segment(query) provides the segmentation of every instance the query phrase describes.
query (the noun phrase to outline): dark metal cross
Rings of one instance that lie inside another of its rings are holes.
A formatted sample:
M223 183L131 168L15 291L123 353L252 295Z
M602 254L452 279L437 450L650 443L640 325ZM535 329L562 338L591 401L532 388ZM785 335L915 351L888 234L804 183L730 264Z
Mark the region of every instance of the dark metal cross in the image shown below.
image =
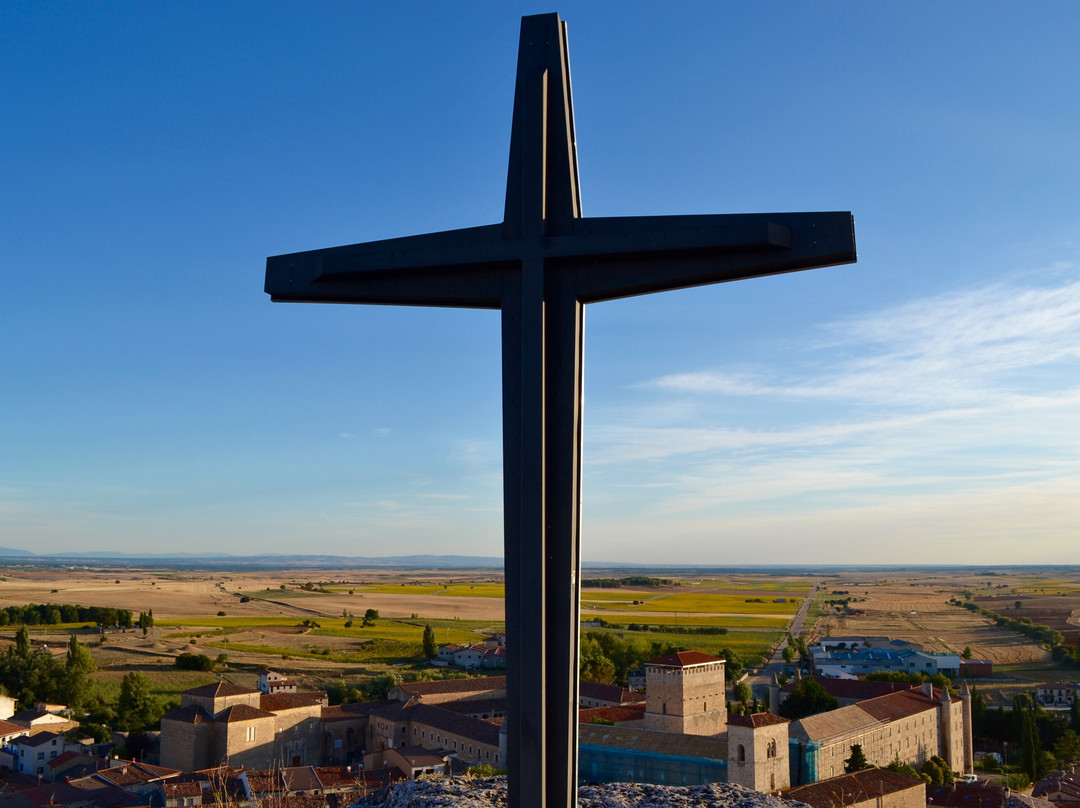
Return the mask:
M502 350L506 619L508 639L508 761L511 805L525 808L572 806L576 803L579 615L579 510L582 415L583 308L585 303L856 261L853 222L848 212L610 218L582 218L565 25L555 13L522 18L504 219L501 224L269 257L265 288L274 301L385 304L484 308L501 310Z

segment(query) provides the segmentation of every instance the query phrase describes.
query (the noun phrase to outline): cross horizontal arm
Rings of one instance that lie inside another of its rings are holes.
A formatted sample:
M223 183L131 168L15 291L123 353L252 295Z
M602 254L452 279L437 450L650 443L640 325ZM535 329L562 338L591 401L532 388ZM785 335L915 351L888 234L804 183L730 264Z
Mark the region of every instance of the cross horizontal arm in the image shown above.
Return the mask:
M536 238L507 238L501 224L270 257L267 261L266 290L275 301L378 303L384 304L498 308L505 294L507 278L525 259L542 259L567 277L579 300L588 302L855 261L854 227L849 213L791 213L647 217L583 218L574 220L572 232Z
M506 246L501 225L490 225L275 256L267 259L265 290L275 302L326 302L442 306L498 309L505 290L506 272L518 269L520 256L513 256Z
M643 294L854 262L856 255L853 218L849 212L827 212L594 219L579 219L578 236L586 240L595 232L596 242L616 242L633 246L626 251L597 249L593 252L580 251L573 262L574 271L568 280L578 301L588 303Z

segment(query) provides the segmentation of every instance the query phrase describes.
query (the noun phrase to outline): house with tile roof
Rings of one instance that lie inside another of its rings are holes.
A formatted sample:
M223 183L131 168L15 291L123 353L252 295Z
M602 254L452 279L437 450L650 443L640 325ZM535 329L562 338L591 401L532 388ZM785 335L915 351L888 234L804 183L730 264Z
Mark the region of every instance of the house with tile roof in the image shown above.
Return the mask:
M322 761L323 745L322 709L328 704L326 693L320 691L305 693L285 692L265 693L224 682L218 682L181 693L181 706L164 714L161 724L161 761L163 765L187 771L206 769L223 764L253 768L317 763Z
M1045 799L1015 791L991 781L982 781L974 784L955 783L948 786L926 786L926 805L931 806L942 806L942 808L1054 808L1054 804Z
M391 689L387 698L399 701L407 701L414 698L419 703L436 704L441 702L488 698L506 698L506 676L482 677L403 683Z
M62 733L79 726L78 722L44 710L35 708L17 712L10 716L8 722L26 727L31 735L43 732Z
M1033 787L1032 796L1048 800L1059 806L1080 806L1080 766L1075 766L1070 769L1054 772L1039 780Z
M872 768L794 787L783 792L786 799L804 803L815 808L922 808L928 805L925 782L886 769Z
M811 677L830 695L836 698L840 707L846 706L890 693L919 687L905 682L871 681L867 680L825 677ZM793 679L782 687L776 682L770 688L770 711L776 712L785 699L793 693L800 679ZM775 688L775 698L772 692Z
M1070 707L1080 693L1080 684L1074 683L1057 682L1037 685L1036 690L1036 697L1043 706Z
M258 689L265 694L284 693L294 693L298 690L296 683L283 674L269 669L266 669L260 672L260 676L258 684Z
M645 703L645 699L643 694L615 685L598 683L581 680L579 686L579 706L583 708L606 707L621 707Z
M58 758L66 751L79 749L80 745L67 739L63 735L46 731L17 737L11 740L5 748L12 757L11 769L21 774L34 777L45 778L47 762Z

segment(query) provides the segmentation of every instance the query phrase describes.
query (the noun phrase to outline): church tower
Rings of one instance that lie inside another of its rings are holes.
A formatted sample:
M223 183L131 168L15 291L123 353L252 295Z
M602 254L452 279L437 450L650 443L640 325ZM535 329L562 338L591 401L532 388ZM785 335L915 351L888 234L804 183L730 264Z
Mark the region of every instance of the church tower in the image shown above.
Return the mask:
M750 715L731 715L728 722L728 782L771 794L790 786L788 735L789 720L769 713L757 713Z
M644 724L646 729L681 734L714 736L724 732L727 720L725 684L725 659L694 651L684 651L646 662L646 710Z

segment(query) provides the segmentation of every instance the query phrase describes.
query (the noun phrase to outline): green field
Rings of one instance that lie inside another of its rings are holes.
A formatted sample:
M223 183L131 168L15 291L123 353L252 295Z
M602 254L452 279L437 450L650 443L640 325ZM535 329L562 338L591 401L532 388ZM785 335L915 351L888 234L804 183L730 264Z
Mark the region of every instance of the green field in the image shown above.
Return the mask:
M786 602L778 603L771 596L740 595L674 592L645 598L630 598L642 601L635 605L623 598L619 603L608 597L593 599L594 593L590 592L581 599L583 608L590 606L613 610L640 612L680 612L700 614L734 614L738 615L771 614L796 614L802 598L785 598ZM763 602L747 602L747 598L760 598ZM607 596L613 593L602 593Z
M783 617L743 615L730 616L704 615L686 615L680 614L676 616L656 614L637 614L631 613L615 615L601 615L584 612L580 615L582 621L603 619L607 623L624 627L630 623L640 623L691 626L713 626L729 628L743 628L767 631L771 629L786 629L790 623L790 619Z
M190 620L158 621L161 626L185 626L191 629L168 635L170 639L198 638L198 645L207 655L214 656L209 649L231 653L248 653L280 658L306 658L342 663L389 664L405 660L422 658L422 638L425 625L431 625L440 644L451 643L468 644L481 642L488 634L505 631L503 623L487 621L467 621L448 619L403 620L382 618L365 627L360 619L352 618L350 628L344 625L347 620L342 618L320 618L314 621L318 626L301 635L289 634L290 638L305 637L313 641L306 646L247 643L228 638L250 629L281 627L298 627L301 623L294 618L272 617L239 618L235 617L197 618L197 626ZM319 637L341 637L354 639L363 644L350 650L317 647Z
M265 600L274 600L298 598L319 597L328 593L322 592L288 588L286 589L269 589L253 591L238 591L236 594L240 596L246 596L254 599Z
M145 669L141 671L152 681L152 691L155 695L168 698L184 691L219 681L219 676L211 672L182 671L169 668L161 669ZM119 696L121 679L125 676L125 671L97 671L91 677L96 691L107 701L116 702Z
M643 632L615 631L611 629L583 629L588 632L598 631L619 633L624 639L639 639L645 642L668 642L683 650L695 650L720 656L723 648L728 648L736 652L747 666L756 666L760 660L784 635L784 630L764 631L735 629L724 635L698 635L660 632Z

